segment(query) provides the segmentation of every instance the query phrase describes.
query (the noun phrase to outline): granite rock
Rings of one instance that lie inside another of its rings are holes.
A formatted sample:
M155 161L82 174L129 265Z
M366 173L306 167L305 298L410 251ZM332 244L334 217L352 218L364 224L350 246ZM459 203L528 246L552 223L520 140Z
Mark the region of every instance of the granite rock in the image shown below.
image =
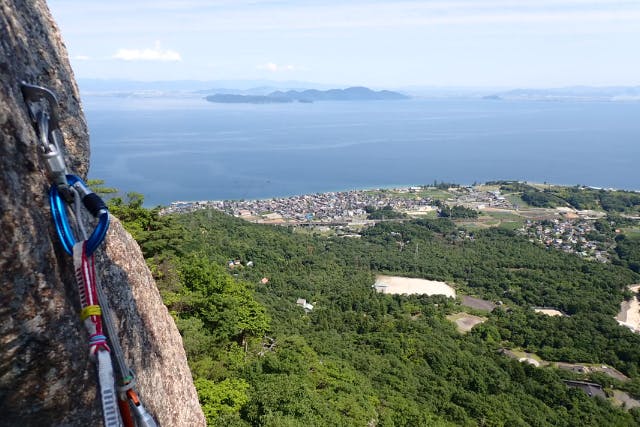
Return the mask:
M78 317L79 303L71 259L60 246L51 220L47 197L50 181L36 143L36 136L20 91L21 81L48 87L56 93L59 101L60 127L64 137L67 166L74 174L85 177L89 166L89 139L78 91L65 47L45 2L41 0L0 0L0 407L0 425L35 425L102 425L102 415L97 395L95 367L88 354L88 337ZM199 426L205 424L177 328L164 306L138 246L117 220L113 220L105 243L97 252L97 270L110 301L118 333L128 361L137 374L139 392L149 410L162 426Z

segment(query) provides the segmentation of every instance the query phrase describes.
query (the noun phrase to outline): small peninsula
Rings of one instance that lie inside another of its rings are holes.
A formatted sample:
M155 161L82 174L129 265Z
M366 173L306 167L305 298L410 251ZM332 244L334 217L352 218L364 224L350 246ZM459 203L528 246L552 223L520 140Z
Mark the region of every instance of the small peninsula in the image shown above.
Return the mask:
M210 102L219 103L247 103L256 104L279 103L289 103L294 102L309 103L319 101L375 101L398 100L409 99L409 97L401 93L385 90L375 91L365 87L351 87L344 89L332 89L324 91L311 89L307 90L299 90L277 91L264 95L248 95L216 94L208 96L205 99Z

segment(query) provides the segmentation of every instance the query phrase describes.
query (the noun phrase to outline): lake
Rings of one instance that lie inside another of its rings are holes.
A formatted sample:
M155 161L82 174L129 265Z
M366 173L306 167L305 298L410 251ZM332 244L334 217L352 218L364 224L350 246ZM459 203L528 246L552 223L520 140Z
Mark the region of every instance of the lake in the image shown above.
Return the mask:
M83 102L91 134L91 158L90 177L104 179L109 186L145 194L145 205L165 204L178 200L252 199L331 191L430 184L435 180L468 184L500 179L510 179L573 185L577 184L640 190L640 175L637 164L640 157L640 102L560 102L460 99L357 102L328 102L257 105L245 104L214 104L198 98L137 98L85 96Z

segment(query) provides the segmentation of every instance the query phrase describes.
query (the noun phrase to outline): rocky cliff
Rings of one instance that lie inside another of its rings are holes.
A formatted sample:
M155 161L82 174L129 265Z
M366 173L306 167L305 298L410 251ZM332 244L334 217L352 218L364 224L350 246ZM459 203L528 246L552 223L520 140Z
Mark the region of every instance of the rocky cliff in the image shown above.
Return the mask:
M77 89L64 44L43 0L0 0L0 425L102 425L102 415L97 396L95 367L88 354L88 337L78 317L79 304L71 260L59 245L51 219L47 198L50 181L35 142L36 136L22 97L19 84L21 80L51 88L59 97L60 127L64 135L67 166L74 173L84 177L88 171L89 139ZM98 273L108 295L126 357L138 378L138 390L144 402L159 424L165 426L196 426L205 424L187 364L180 336L162 301L137 245L117 220L113 220L105 244L97 250Z

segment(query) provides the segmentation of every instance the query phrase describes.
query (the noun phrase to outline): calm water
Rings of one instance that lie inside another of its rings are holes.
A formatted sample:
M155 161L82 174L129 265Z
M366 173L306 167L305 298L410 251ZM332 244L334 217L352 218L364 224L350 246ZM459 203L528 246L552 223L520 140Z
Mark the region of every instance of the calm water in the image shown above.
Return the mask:
M164 204L177 200L251 199L360 188L429 184L435 180L468 183L499 179L513 179L563 184L640 189L640 103L572 102L522 102L478 100L416 100L385 102L320 102L311 104L247 105L212 104L200 99L137 99L84 97L84 105L91 133L91 177L105 179L109 186L145 194L147 205Z

